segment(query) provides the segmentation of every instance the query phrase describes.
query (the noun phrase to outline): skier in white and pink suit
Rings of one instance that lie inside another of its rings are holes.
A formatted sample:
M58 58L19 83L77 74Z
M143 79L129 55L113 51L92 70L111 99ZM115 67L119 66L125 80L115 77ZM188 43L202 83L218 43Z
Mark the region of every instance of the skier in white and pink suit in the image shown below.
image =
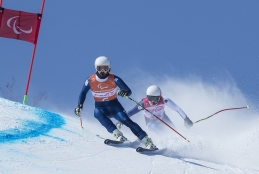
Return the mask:
M164 110L165 106L167 106L171 109L177 112L184 120L185 125L188 129L189 128L193 125L193 123L188 117L182 109L178 106L170 99L162 95L161 90L158 86L154 85L152 85L146 90L147 97L143 98L139 103L139 105L137 105L133 108L127 112L128 116L130 117L143 110L146 124L148 130L155 132L159 134L166 125L154 116L160 117L159 118L168 124L172 127L175 128L174 124L172 122L166 114ZM117 124L117 128L121 128L122 125L119 121ZM143 108L147 109L148 111L144 110ZM152 112L155 116L151 115Z

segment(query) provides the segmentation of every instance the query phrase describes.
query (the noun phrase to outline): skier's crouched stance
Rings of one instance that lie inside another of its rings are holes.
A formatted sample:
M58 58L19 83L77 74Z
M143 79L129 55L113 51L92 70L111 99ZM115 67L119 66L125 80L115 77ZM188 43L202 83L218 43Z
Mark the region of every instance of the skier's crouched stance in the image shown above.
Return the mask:
M126 85L122 79L115 75L110 73L110 62L107 57L101 56L96 59L95 62L96 74L92 74L89 78L86 79L79 97L78 106L75 110L75 114L79 116L82 109L84 101L89 90L91 90L94 97L95 103L94 117L106 128L108 132L112 133L116 140L124 142L128 140L127 139L122 132L118 130L110 118L114 118L123 124L130 128L131 131L144 143L147 148L152 149L156 149L156 147L148 136L145 131L142 130L140 126L131 120L118 100L116 93L117 88L121 89L117 93L120 96L130 96L131 92L130 88Z

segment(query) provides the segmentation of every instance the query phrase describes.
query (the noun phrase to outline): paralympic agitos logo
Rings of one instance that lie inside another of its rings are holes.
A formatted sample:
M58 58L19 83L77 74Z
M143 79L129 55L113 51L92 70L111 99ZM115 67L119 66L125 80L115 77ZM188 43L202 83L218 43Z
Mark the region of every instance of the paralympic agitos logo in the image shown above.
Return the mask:
M23 29L18 26L17 22L19 18L19 16L15 16L10 18L7 20L7 25L10 29L11 27L15 33L18 34L24 33L29 34L32 32L32 27L28 30ZM12 26L11 24L12 22Z

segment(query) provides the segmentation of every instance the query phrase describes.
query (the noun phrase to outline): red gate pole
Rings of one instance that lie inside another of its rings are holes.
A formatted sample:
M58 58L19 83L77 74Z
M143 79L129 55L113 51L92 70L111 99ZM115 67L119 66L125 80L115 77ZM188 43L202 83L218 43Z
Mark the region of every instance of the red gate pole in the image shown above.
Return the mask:
M34 58L36 50L38 37L41 21L44 8L45 0L42 0L42 4L40 14L38 19L38 23L36 31L36 36L33 50L32 55L31 61L30 63L30 67L28 75L27 83L26 84L26 88L23 101L23 104L26 104L28 91L30 81L32 70L33 65L34 61Z

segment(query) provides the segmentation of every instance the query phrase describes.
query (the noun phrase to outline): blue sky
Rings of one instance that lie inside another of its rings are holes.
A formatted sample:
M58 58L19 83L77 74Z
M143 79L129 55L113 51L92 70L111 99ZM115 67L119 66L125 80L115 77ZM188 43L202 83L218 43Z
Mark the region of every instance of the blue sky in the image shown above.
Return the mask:
M28 105L35 94L45 90L50 94L43 107L48 108L54 105L58 108L65 108L72 110L77 104L78 96L84 81L94 71L94 60L101 55L107 56L112 62L112 72L122 78L133 90L133 96L137 98L142 97L134 95L138 90L144 93L145 89L152 84L145 79L154 77L158 80L152 81L158 85L167 77L182 79L191 78L195 76L207 83L216 85L226 81L236 85L246 96L254 102L258 102L259 76L258 64L259 56L259 9L259 1L243 1L239 0L213 1L200 0L196 1L182 1L178 0L168 1L106 1L102 0L98 1L54 1L46 0L32 75L28 96ZM0 38L0 86L3 86L15 76L16 84L14 91L18 101L22 101L25 89L33 45L22 41ZM2 6L6 8L31 12L40 12L41 0L28 0L24 1L14 0L3 0ZM93 103L93 99L87 100L88 103Z

